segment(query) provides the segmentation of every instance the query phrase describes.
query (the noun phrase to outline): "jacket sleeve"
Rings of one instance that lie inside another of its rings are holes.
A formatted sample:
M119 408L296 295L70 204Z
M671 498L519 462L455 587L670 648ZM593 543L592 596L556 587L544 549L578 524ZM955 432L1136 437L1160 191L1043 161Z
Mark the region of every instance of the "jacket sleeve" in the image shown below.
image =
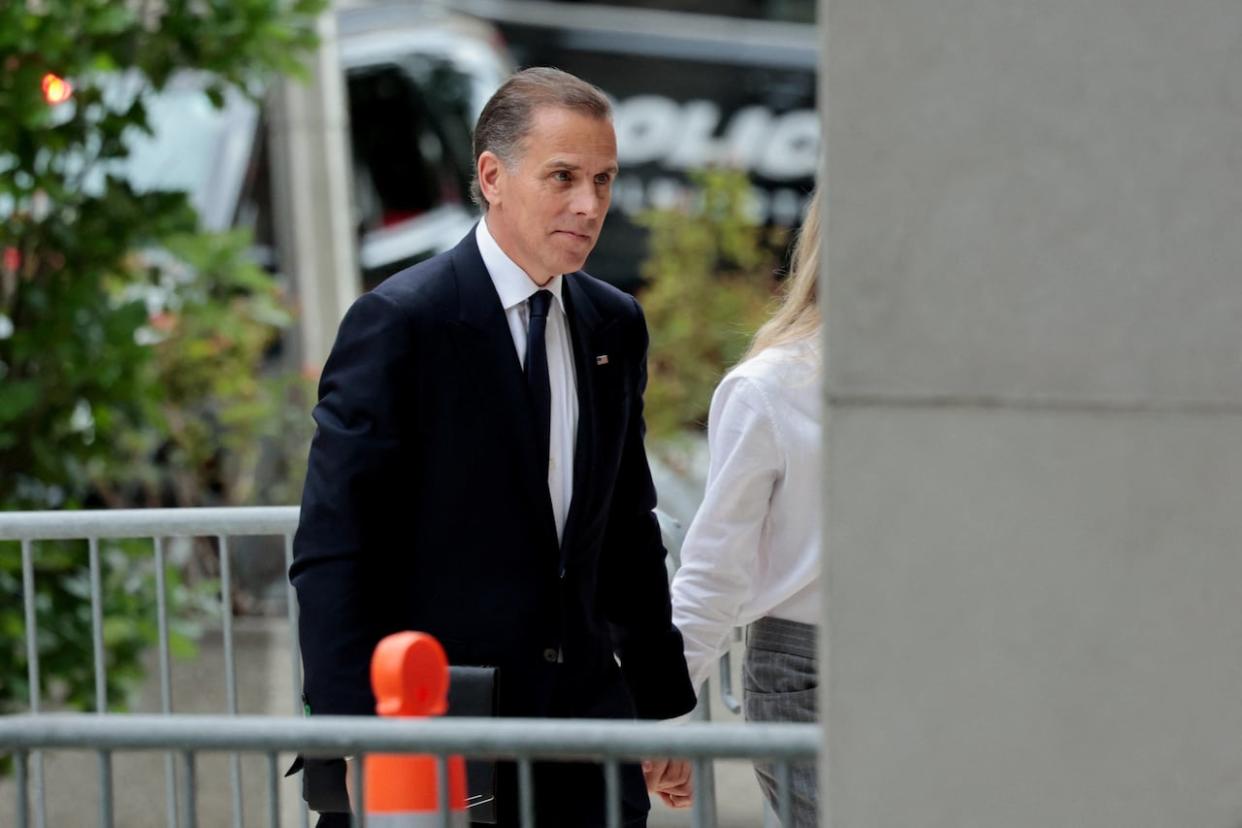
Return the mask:
M311 446L290 576L298 595L300 639L304 671L304 700L315 715L375 714L369 675L370 657L385 625L380 614L386 603L376 592L382 585L383 556L398 512L393 499L403 454L402 427L411 411L408 399L411 329L401 309L389 298L373 292L360 297L346 314L320 381L319 400L313 415L317 427Z
M753 586L758 576L760 543L773 492L782 475L785 455L761 390L748 379L732 375L722 382L713 396L709 418L708 439L711 459L704 497L681 547L681 564L673 581L674 619L685 640L686 658L695 688L701 688L720 657L727 651L731 630L756 619L743 617L743 607L753 596Z
M666 554L655 512L657 499L644 448L643 394L646 384L647 331L640 307L633 299L635 355L630 400L631 407L618 475L616 479L603 546L600 585L601 600L610 623L623 674L640 719L665 719L679 716L694 708L696 700L688 675L680 634L672 622Z

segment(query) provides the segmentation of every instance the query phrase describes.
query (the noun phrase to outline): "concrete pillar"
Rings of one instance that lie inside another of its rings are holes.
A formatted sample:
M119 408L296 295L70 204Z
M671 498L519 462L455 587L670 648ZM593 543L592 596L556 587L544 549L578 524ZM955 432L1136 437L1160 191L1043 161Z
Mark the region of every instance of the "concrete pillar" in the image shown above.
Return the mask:
M352 213L352 181L349 163L349 130L344 77L339 58L334 11L323 13L316 26L321 43L309 62L307 80L285 79L273 91L269 104L273 194L280 265L296 294L298 313L297 359L303 364L319 370L328 356L340 320L360 291Z
M1242 49L1242 5L1235 0L881 0L823 0L828 212L824 292L828 341L825 515L825 819L832 828L1120 826L1237 828L1242 822Z

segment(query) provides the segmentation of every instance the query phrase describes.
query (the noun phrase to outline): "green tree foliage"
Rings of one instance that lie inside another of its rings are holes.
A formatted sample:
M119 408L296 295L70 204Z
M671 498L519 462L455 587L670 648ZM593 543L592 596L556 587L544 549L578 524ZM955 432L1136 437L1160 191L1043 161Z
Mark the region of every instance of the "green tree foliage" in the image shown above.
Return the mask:
M693 172L691 178L701 189L701 198L683 208L649 211L640 222L650 230L649 255L641 270L648 286L640 295L650 331L649 378L645 409L649 431L655 439L670 437L686 429L704 427L712 393L721 376L742 356L754 332L766 318L787 233L757 225L748 213L751 187L743 171L721 169Z
M181 234L164 239L164 265L151 269L159 295L168 298L139 331L149 350L143 428L125 430L111 446L106 461L95 458L86 467L95 493L108 506L188 506L291 502L293 481L300 483L309 433L304 400L310 389L301 377L265 376L264 359L292 318L272 277L245 257L250 238L243 231L221 234ZM291 427L286 414L296 410L301 427Z
M0 9L0 510L254 502L260 489L260 437L285 432L283 402L302 387L297 379L263 377L263 360L289 319L275 284L246 257L245 233L203 234L184 193L139 190L117 172L135 136L151 132L147 104L180 73L190 72L217 107L231 91L257 98L272 75L299 71L298 60L314 42L314 20L325 0L199 2L195 0L11 0ZM36 548L36 605L45 698L80 707L93 699L85 545L42 543ZM139 668L141 651L156 638L150 545L104 543L102 551L110 700L120 704ZM27 696L19 551L15 543L0 546L0 713L23 705ZM171 599L189 600L175 572L169 571ZM69 100L53 104L60 80L73 85ZM121 78L130 94L112 94Z

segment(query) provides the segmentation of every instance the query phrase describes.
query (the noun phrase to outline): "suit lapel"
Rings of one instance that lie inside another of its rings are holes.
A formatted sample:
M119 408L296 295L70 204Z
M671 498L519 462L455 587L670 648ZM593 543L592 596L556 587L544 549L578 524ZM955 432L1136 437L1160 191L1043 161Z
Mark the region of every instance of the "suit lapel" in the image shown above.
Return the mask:
M578 425L575 443L572 496L562 543L561 563L563 568L582 519L581 514L586 505L591 502L595 443L598 413L595 404L597 397L594 382L595 335L599 328L600 320L598 312L583 288L578 273L565 276L562 296L565 301L573 350L578 402Z
M532 514L537 515L541 531L555 547L556 535L546 472L540 475L529 393L505 314L495 287L479 253L473 231L453 250L453 263L458 290L459 312L455 327L455 336L464 358L462 367L469 372L462 380L496 389L496 398L507 403L488 412L500 426L505 445L512 447L517 484L528 499Z

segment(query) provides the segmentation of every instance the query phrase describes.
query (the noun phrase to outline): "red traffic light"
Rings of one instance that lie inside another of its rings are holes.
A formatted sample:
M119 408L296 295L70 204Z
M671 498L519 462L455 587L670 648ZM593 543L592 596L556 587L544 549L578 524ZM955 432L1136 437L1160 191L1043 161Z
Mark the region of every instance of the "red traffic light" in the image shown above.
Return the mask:
M73 87L68 81L52 73L44 74L41 86L45 101L50 105L57 105L63 103L71 98L73 93Z

